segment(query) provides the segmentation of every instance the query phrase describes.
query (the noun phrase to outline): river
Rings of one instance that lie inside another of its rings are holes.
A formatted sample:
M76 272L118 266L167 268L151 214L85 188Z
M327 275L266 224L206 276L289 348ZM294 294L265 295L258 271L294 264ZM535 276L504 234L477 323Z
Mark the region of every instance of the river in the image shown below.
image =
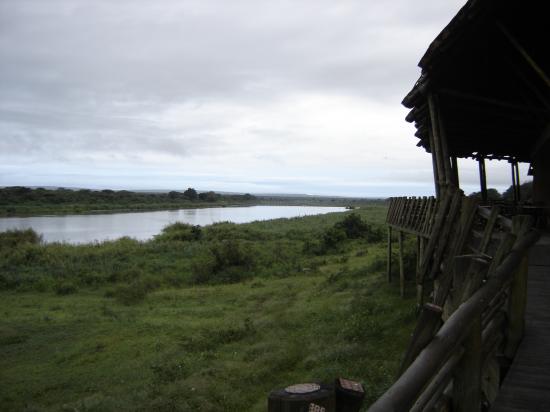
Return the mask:
M126 236L140 240L147 240L160 233L163 227L174 222L182 222L202 226L223 221L238 223L245 223L260 220L295 217L345 211L344 207L290 206L252 206L246 207L207 208L144 212L82 215L49 216L27 217L14 217L0 218L0 232L8 230L33 228L37 233L42 234L44 242L64 242L74 244L115 239Z

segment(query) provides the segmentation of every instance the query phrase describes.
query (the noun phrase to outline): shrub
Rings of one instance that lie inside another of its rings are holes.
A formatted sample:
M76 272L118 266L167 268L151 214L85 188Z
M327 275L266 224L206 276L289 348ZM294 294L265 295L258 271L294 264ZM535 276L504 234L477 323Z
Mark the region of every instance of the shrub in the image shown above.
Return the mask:
M345 217L342 221L336 223L334 227L343 229L345 233L347 238L352 239L364 238L368 240L366 241L373 242L380 241L382 238L382 234L380 230L374 228L368 223L363 221L359 215L355 213L351 213Z
M200 239L202 235L202 230L200 226L197 225L195 226L184 223L178 222L164 227L161 234L156 236L155 239L161 241L195 241Z
M193 259L191 264L192 274L191 279L192 283L231 282L237 282L245 278L255 266L256 260L254 253L247 243L237 240L227 240L229 241L215 242L206 249L204 247Z
M14 248L22 244L36 244L40 243L42 239L41 235L37 234L34 230L30 229L24 230L9 230L5 232L0 232L0 249Z

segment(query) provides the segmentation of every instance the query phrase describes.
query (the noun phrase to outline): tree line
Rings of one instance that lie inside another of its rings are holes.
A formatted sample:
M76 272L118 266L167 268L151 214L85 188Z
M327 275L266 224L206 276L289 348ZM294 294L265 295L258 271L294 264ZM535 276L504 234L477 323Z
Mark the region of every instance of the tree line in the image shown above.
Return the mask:
M26 187L15 186L0 188L0 205L43 204L109 204L130 205L134 203L146 204L165 203L198 202L206 202L211 203L221 201L250 202L256 198L249 194L221 194L211 191L199 192L193 188L189 188L184 191L175 191L154 193L148 192L136 192L124 190L116 191L107 189L101 190L80 189L76 190L63 188L51 189L39 188L33 189Z

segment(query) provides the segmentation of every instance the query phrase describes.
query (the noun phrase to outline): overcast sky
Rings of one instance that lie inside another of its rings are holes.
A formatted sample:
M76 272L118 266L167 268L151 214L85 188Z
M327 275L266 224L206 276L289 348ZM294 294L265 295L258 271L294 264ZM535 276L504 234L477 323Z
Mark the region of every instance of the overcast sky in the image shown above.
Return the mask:
M0 0L0 186L18 185L132 189L184 189L190 186L204 190L374 196L433 193L431 156L415 146L414 127L403 120L408 111L399 104L419 76L417 63L431 41L464 4L464 0L391 0L268 0ZM489 185L503 189L511 184L508 164L490 163L488 170ZM479 190L475 165L461 162L461 181L466 190Z

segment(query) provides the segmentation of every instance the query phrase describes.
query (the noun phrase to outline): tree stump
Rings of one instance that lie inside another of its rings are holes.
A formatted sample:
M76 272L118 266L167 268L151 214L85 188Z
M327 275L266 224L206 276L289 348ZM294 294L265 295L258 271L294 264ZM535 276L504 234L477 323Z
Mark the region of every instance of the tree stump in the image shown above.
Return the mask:
M293 385L286 388L272 391L268 398L268 412L335 412L335 396L333 386L311 383L303 384Z

